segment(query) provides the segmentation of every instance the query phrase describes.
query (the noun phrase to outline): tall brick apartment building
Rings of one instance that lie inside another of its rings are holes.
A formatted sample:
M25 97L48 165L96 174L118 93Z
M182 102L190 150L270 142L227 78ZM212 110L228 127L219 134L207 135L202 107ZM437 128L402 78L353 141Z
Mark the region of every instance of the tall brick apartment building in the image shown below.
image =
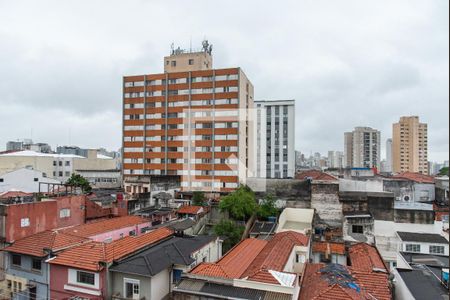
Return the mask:
M136 193L150 192L152 183L173 179L179 181L182 190L189 191L195 190L225 192L233 190L246 181L252 162L249 156L252 146L252 126L248 109L253 108L253 85L240 68L214 69L210 46L205 41L203 51L195 52L187 52L179 49L173 50L170 56L164 58L164 73L133 76L124 76L123 81L123 159L124 185L127 192Z

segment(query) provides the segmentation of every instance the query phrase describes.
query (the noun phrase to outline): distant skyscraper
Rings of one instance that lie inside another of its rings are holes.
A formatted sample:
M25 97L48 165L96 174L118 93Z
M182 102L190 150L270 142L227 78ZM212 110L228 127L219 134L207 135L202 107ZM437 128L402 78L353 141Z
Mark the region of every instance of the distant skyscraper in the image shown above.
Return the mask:
M353 132L348 132L344 134L344 146L346 167L363 168L374 168L372 167L380 168L380 143L381 135L380 131L367 127L356 127Z
M424 174L428 174L428 143L427 124L419 122L419 116L411 116L409 117L401 117L399 123L393 124L393 140L392 144L393 166L393 172L397 173L400 172L416 172Z
M295 167L295 100L259 100L254 102L255 106L256 130L254 145L256 145L254 148L256 160L256 177L269 178L283 178L294 177Z
M392 151L392 140L390 137L386 142L386 159L385 170L382 171L386 172L392 172Z
M339 151L328 151L328 167L330 168L339 169L344 167L344 156L343 152Z

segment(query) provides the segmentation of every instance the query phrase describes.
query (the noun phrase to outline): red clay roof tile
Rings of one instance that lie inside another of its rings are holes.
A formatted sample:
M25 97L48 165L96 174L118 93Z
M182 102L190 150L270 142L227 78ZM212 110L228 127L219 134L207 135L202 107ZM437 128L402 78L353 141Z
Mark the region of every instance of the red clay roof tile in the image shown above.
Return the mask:
M402 172L404 173L400 173L392 177L392 178L399 179L405 179L413 181L419 183L427 183L431 184L435 183L435 181L434 177L426 175L420 173L408 172Z
M221 259L216 263L202 263L192 270L191 273L193 274L212 277L218 277L232 279L236 279L241 278L242 275L248 267L265 246L267 241L250 238L251 239L246 239L238 244L232 249Z
M10 246L5 248L4 251L18 253L38 257L44 257L48 255L43 249L48 249L54 252L62 250L69 247L81 244L85 242L89 242L89 239L72 235L67 234L56 231L45 231L24 238L16 241Z
M388 272L388 271L376 247L369 245L365 243L360 243L350 247L348 252L352 268L355 270L367 272L377 271Z
M183 207L179 208L177 212L180 214L190 214L195 215L200 213L200 211L204 208L201 206L181 206Z
M327 253L345 255L345 246L343 243L327 242L314 242L312 247L312 252L325 253Z
M119 240L110 243L94 242L90 242L64 251L57 255L54 259L49 262L52 264L61 265L93 271L98 271L103 268L101 263L109 263L116 259L120 259L136 251L170 237L174 233L169 229L164 227L135 237L129 236Z
M97 221L72 227L62 230L62 232L78 236L85 237L91 237L99 234L108 232L135 225L139 225L150 221L138 216L125 216L123 217L119 217L103 220Z

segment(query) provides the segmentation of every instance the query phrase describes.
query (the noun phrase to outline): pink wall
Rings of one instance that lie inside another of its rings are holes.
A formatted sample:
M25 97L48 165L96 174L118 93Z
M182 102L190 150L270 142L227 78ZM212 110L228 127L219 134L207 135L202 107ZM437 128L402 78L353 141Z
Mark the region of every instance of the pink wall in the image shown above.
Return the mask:
M113 241L128 236L130 231L135 230L136 234L137 235L141 235L141 229L145 227L151 227L151 223L150 222L146 222L135 226L131 226L120 229L113 231L108 232L99 234L94 236L89 237L98 242L102 242L110 238L112 238ZM120 235L123 234L123 236Z
M11 242L43 231L52 229L57 227L56 210L56 201L49 201L47 202L37 202L21 204L9 205L6 207L5 234L6 242ZM21 220L29 219L29 226L22 227Z
M85 220L85 215L86 211L85 207L86 203L86 195L81 195L79 196L71 196L55 198L57 205L57 215L58 225L57 223L58 228L77 225L84 224ZM71 212L70 217L66 218L59 218L59 211L65 208L69 208Z
M64 285L68 284L68 272L69 268L65 266L56 265L50 264L50 295L51 299L67 299L73 296L78 296L93 300L97 300L106 299L107 294L106 287L106 273L105 269L100 272L100 290L102 294L100 296L96 296L73 291L65 290Z

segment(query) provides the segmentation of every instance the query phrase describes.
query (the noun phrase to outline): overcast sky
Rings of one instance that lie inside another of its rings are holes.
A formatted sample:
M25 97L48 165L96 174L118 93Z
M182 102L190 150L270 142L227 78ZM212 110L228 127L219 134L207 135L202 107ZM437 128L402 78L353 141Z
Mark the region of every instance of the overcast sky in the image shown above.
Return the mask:
M392 135L392 124L403 115L419 115L421 120L429 124L429 160L440 161L448 159L449 139L449 0L400 1L284 0L272 1L250 0L152 0L26 1L0 0L0 150L5 148L6 141L32 137L35 142L49 142L52 146L70 144L86 147L120 148L121 142L121 81L123 75L163 72L163 56L169 54L171 42L188 49L191 41L197 48L205 37L214 45L214 63L216 68L241 66L255 86L256 99L296 99L296 149L308 154L313 151L343 150L343 133L357 126L370 126L381 130L383 143Z

